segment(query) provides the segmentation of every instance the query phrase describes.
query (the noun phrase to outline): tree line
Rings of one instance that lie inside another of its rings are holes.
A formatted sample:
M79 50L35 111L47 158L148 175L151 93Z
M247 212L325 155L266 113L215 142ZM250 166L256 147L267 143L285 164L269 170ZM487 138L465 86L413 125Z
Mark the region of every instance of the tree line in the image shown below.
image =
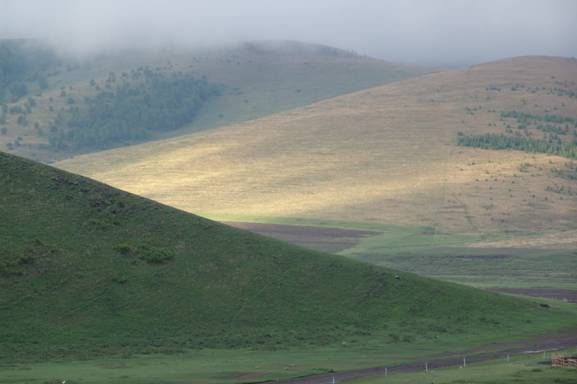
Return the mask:
M111 73L106 81L106 88L99 88L95 96L85 98L84 103L78 103L74 100L69 100L69 110L59 114L50 127L48 137L50 145L55 149L98 149L145 140L154 132L168 132L179 128L192 122L205 102L211 97L217 95L220 91L219 87L209 82L206 77L197 78L192 73L180 72L169 72L145 67L125 73L121 76Z
M519 150L527 152L552 154L561 156L572 159L577 159L577 144L569 142L563 142L560 140L553 140L537 139L519 136L509 136L502 134L491 133L475 135L470 135L459 133L457 140L457 144L461 146L481 148L485 149L508 150Z

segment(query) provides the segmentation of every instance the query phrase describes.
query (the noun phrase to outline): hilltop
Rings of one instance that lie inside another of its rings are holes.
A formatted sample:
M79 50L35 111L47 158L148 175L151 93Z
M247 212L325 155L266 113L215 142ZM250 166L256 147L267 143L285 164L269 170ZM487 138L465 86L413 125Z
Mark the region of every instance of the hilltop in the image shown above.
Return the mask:
M300 248L229 227L107 186L101 183L0 152L0 278L0 346L0 355L5 358L36 356L110 354L125 352L178 350L182 348L227 348L250 347L283 348L293 345L317 345L367 337L381 337L384 343L409 342L420 339L460 335L505 335L514 330L515 334L570 323L572 318L557 309L527 301L424 278Z
M101 180L115 186L191 212L199 212L212 218L265 221L308 219L418 226L436 233L532 233L573 230L577 213L574 157L577 137L577 63L575 59L548 57L519 57L479 65L463 70L455 70L427 75L345 95L302 108L207 132L80 157L59 163L60 167Z
M37 42L0 41L0 89L5 88L0 96L0 146L2 150L45 161L65 158L71 155L175 136L253 119L298 107L339 95L421 74L422 69L394 64L330 47L305 43L276 41L250 42L222 47L189 49L169 47L158 50L109 52L89 57L75 58L60 55ZM15 71L12 62L20 62ZM3 76L8 84L3 86Z

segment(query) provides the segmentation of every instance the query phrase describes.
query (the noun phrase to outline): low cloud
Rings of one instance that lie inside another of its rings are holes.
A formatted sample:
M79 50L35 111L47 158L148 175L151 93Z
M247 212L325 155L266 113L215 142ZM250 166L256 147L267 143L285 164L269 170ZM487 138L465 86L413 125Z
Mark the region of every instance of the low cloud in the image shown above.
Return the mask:
M358 0L218 0L205 1L165 0L97 0L0 0L0 38L47 38L63 50L75 53L91 53L104 49L130 47L154 47L169 44L192 46L221 44L250 40L296 40L331 45L394 61L428 64L465 64L511 56L532 54L577 56L577 24L573 21L577 12L577 1L571 0Z

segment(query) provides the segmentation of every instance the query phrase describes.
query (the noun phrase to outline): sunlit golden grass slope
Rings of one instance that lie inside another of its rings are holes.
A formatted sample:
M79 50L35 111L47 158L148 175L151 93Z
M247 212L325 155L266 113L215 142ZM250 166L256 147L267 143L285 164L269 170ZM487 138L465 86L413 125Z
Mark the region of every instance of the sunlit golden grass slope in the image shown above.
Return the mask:
M306 218L428 226L444 231L475 232L527 231L532 232L564 230L577 227L577 198L548 191L547 186L575 183L554 176L550 169L565 165L567 160L559 157L513 151L495 151L459 147L455 144L458 133L504 132L505 126L500 120L500 112L514 110L540 114L549 113L577 117L577 99L550 93L556 84L577 85L577 60L552 57L519 57L407 80L335 98L295 110L212 131L79 157L62 162L58 166L185 210L219 218L249 218L263 220L279 218Z

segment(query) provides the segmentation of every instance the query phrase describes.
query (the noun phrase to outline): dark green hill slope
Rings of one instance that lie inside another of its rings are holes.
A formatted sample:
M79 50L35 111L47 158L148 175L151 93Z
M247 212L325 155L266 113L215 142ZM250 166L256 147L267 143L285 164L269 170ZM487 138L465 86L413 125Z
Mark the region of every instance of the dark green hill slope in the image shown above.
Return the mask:
M561 319L564 315L533 303L406 274L397 275L390 270L303 249L238 230L123 192L93 181L10 155L0 154L0 351L3 356L36 352L107 351L145 347L198 347L279 346L340 341L351 335L380 335L394 342L405 334L407 339L443 335L521 330L533 323Z

